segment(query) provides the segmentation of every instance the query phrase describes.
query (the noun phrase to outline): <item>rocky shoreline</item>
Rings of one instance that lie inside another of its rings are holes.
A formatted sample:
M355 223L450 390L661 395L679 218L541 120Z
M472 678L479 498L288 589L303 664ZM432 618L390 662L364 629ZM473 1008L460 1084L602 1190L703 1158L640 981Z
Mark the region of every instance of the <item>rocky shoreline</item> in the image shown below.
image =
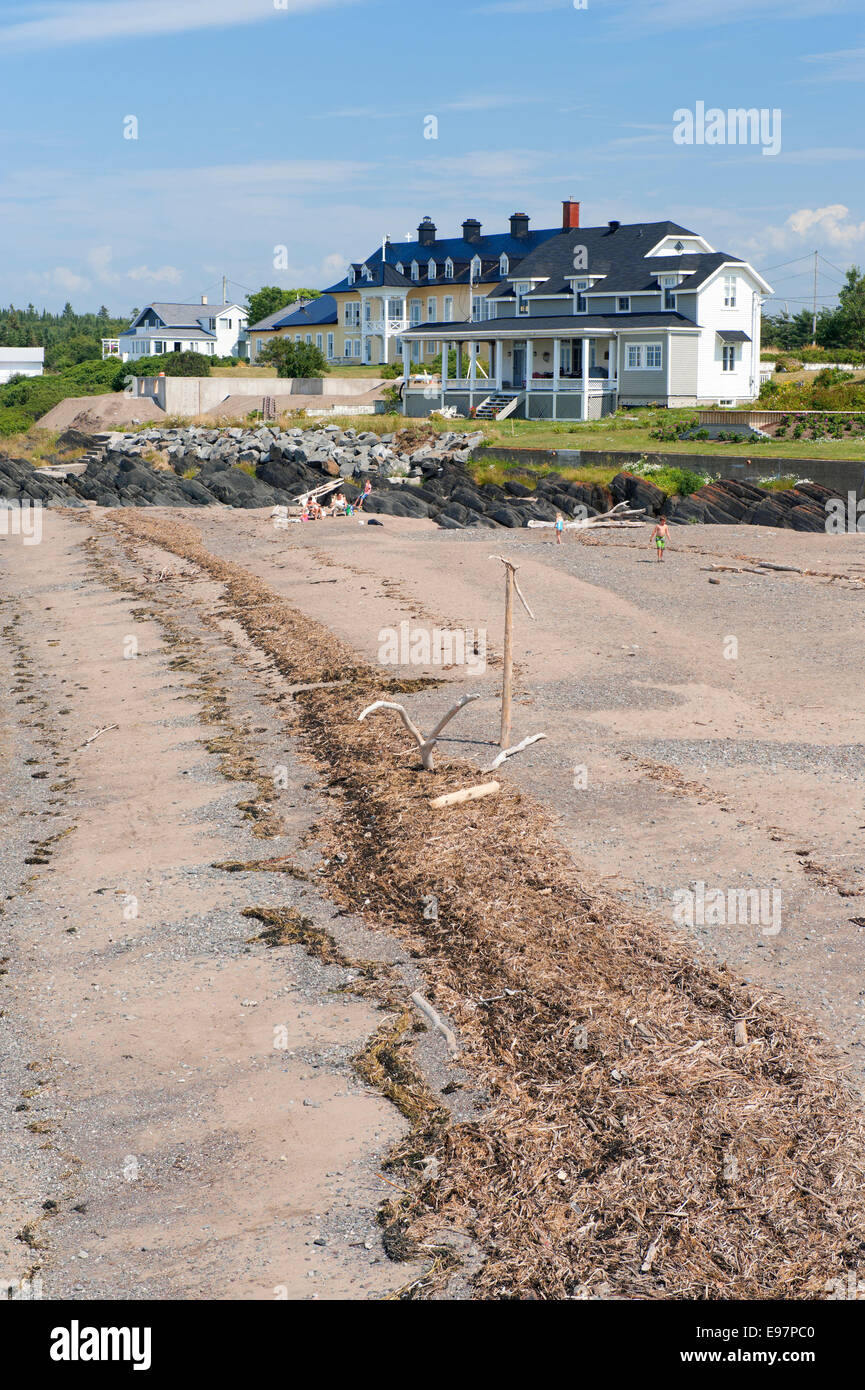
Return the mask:
M646 509L647 517L666 516L670 523L751 524L817 531L825 530L826 502L835 494L819 484L802 483L784 492L732 480L713 481L689 496L670 498L648 479L622 470L608 486L573 482L551 471L532 487L515 479L478 485L468 466L483 434L449 432L425 438L415 427L384 435L331 425L318 428L149 428L136 433L92 435L68 429L45 467L35 468L29 461L0 456L0 504L39 499L46 506L215 506L258 508L291 505L299 496L332 478L343 478L342 492L353 502L369 479L373 486L363 505L367 514L431 519L446 529L522 527L530 520L553 520L559 511L569 518L600 513L622 500Z

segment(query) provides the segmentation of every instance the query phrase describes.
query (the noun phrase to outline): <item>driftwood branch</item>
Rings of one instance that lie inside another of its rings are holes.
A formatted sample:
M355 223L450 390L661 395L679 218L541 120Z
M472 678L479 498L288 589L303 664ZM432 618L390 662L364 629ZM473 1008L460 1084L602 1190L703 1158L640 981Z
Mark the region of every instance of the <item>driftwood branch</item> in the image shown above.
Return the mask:
M482 770L486 772L492 772L506 759L522 750L532 744L547 737L543 732L527 737L518 744L501 751L489 766Z
M516 577L516 572L519 567L514 565L512 561L505 557L500 555L493 555L488 558L500 560L512 573L513 582L514 588L525 610L530 618L534 621L534 615L519 587ZM545 523L529 523L530 525L543 524Z
M104 726L97 730L94 734L79 745L79 748L86 747L97 739L103 734L110 731L120 728L118 724L114 724L109 726Z
M481 697L477 694L464 694L457 702L443 717L429 736L425 737L410 718L404 706L398 703L382 700L376 701L362 712L358 717L359 722L364 721L369 714L381 708L398 710L405 727L417 743L421 754L422 764L425 770L432 770L434 747L447 723L468 703Z
M480 784L450 793L444 794L429 801L430 808L439 809L481 798L495 793L500 790L500 783L493 781L488 783Z
M564 522L564 529L570 530L603 529L619 527L638 527L646 524L645 508L633 507L623 500L606 512L595 516ZM556 522L531 519L526 524L531 528L553 528Z
M410 999L436 1030L440 1032L445 1039L449 1055L455 1059L459 1054L459 1048L455 1034L443 1021L440 1016L430 1003L418 992L413 992Z

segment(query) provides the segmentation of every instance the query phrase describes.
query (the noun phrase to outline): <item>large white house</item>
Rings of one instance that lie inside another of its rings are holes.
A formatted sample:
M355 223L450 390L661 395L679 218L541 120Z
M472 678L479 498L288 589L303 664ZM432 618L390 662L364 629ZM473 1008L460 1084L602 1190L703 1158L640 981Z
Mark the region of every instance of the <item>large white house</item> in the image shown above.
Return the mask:
M103 357L114 356L125 362L138 358L182 351L196 351L211 357L246 356L248 312L238 303L209 305L205 295L200 304L152 303L141 311L126 330L115 340L103 340Z
M529 252L486 297L484 317L408 325L401 330L405 368L404 409L416 417L446 405L486 415L579 420L601 417L624 405L686 406L716 403L734 405L753 400L760 390L760 307L772 288L746 260L714 249L704 237L671 222L579 227L579 204L566 203L563 230ZM416 385L410 381L411 361L419 359L419 345L433 341L458 349L456 379L448 376L448 354L444 352L441 382ZM482 376L477 359L489 362L489 375Z
M0 347L0 384L7 382L14 376L42 376L44 369L44 347Z

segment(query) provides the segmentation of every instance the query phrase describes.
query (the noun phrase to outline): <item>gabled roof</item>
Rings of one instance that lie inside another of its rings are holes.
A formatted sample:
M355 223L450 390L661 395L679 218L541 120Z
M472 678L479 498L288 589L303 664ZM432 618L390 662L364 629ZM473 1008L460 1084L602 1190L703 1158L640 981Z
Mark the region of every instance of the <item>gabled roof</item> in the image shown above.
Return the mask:
M469 242L462 237L439 239L425 246L415 241L387 243L385 249L385 264L391 268L402 262L406 274L397 281L386 280L387 284L396 283L408 288L417 287L419 282L410 279L410 268L413 260L418 262L421 274L421 283L437 285L460 282L457 278L458 266L462 275L462 282L467 283L470 264L475 255L489 268L482 278L499 279L497 268L502 253L508 254L511 271L518 262L552 238L560 235L560 228L529 230L525 237L515 237L509 232L481 236ZM353 263L357 272L364 263L374 272L382 265L382 249L380 245L366 261ZM360 278L354 285L346 278L327 288L330 293L350 291L370 282ZM447 259L454 261L454 280L446 280L443 273ZM429 280L427 266L432 259L436 262L437 276Z
M275 329L289 328L306 329L337 323L338 319L336 302L330 294L323 294L300 308L288 306L277 315L271 317L277 320L269 325ZM263 327L263 323L255 326L259 328Z
M624 294L658 290L657 277L665 273L687 273L676 289L681 292L698 289L723 263L746 264L741 259L722 252L685 252L680 255L651 256L647 253L667 235L695 235L674 222L623 224L614 230L609 227L583 227L560 233L525 259L518 268L518 278L544 281L528 293L528 297L542 298L571 292L574 278L583 277L591 281L586 293ZM585 247L585 267L581 271L573 266L576 247ZM504 297L509 292L502 287L492 292L495 297Z
M200 327L202 320L219 317L230 310L238 310L245 318L247 314L246 308L236 303L226 304L182 304L163 302L153 302L143 308L128 327L133 329L145 314L152 312L158 316L166 327Z

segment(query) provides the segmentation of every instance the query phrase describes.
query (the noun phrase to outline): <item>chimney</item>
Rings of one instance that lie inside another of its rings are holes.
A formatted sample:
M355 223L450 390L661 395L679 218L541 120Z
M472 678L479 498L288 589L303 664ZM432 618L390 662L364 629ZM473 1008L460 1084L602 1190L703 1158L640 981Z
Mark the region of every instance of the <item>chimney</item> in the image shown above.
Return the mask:
M528 237L529 229L529 218L527 214L519 212L510 216L510 231L513 238L520 239L524 239Z
M609 232L614 233L618 230L621 225L620 221L616 220L612 220L608 222Z
M208 299L206 295L202 295L201 298L201 304L203 305L207 305L208 303Z
M579 228L580 222L580 203L571 199L563 200L562 231L568 231Z
M423 246L431 245L435 242L437 229L431 219L427 214L417 228L419 244Z
M463 240L467 242L475 242L479 241L481 232L481 225L479 221L475 219L467 219L462 223Z

